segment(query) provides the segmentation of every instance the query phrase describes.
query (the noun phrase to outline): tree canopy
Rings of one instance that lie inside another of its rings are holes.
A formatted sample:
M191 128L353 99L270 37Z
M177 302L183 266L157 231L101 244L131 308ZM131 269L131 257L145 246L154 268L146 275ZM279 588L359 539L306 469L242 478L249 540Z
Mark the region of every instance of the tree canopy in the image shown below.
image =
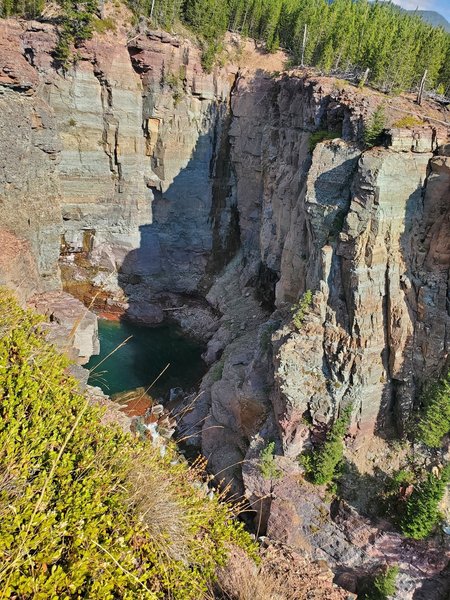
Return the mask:
M207 67L211 67L214 48L219 47L224 32L228 29L254 38L264 43L270 52L280 45L290 52L295 63L299 64L304 53L304 64L318 67L327 73L334 70L370 69L368 81L389 92L409 89L418 84L427 68L427 86L450 94L450 35L441 27L436 27L424 21L419 14L404 12L390 2L362 0L134 0L128 0L130 6L137 16L151 17L154 24L169 30L179 19L195 30L203 44ZM32 17L40 15L47 0L3 0L0 16L15 14ZM72 4L75 0L60 0L61 5ZM305 47L303 48L305 25L307 34Z

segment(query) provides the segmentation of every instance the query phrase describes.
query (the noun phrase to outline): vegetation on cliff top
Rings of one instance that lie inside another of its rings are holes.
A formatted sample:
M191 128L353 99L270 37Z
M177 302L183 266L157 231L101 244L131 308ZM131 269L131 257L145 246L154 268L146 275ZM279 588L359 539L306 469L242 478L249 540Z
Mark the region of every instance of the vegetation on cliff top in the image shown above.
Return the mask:
M427 86L440 87L442 92L450 89L450 35L441 28L434 27L422 20L419 16L407 13L388 3L346 0L235 0L169 0L128 0L135 14L151 16L153 21L165 27L171 27L177 19L184 19L205 41L210 53L211 42L219 40L226 29L250 36L265 43L267 50L272 51L281 45L291 52L294 62L298 64L303 60L306 65L317 66L325 71L340 70L369 69L369 81L387 91L408 89L418 84L425 69L428 69ZM304 46L305 25L306 29L306 42Z
M320 67L327 73L334 69L341 71L369 69L369 81L387 92L409 89L418 84L427 68L427 87L450 93L450 34L440 27L435 27L425 22L417 15L405 12L389 3L363 0L233 0L126 0L137 17L149 17L154 25L169 29L180 19L194 30L202 43L204 65L208 70L212 66L215 54L227 29L252 37L263 42L270 52L282 45L292 54L294 63ZM77 43L91 35L93 16L97 8L96 0L59 0L63 14L61 34L65 45L71 42ZM15 14L27 17L37 17L41 14L49 0L4 0L0 9L0 17ZM58 52L61 57L64 49L59 48Z
M232 508L214 497L210 500L195 482L195 475L170 447L164 457L154 446L139 441L113 427L100 425L100 410L92 406L78 390L78 383L67 374L68 361L57 353L46 341L37 317L29 311L21 309L11 297L2 292L0 298L0 585L4 597L37 598L169 598L184 600L201 598L218 566L225 564L230 544L234 543L253 555L254 547L250 538L232 518Z

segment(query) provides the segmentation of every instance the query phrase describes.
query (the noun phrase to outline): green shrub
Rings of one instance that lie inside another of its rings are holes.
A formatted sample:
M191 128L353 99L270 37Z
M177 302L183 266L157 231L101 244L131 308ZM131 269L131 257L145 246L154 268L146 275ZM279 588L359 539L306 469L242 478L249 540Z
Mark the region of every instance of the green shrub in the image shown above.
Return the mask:
M261 451L260 456L260 468L262 476L266 479L276 479L281 477L282 473L281 471L277 466L274 458L275 444L274 442L269 442L265 448Z
M309 151L312 153L318 143L328 140L332 140L336 138L340 138L342 134L338 131L319 130L311 133L309 140Z
M399 571L398 566L391 566L393 567L388 567L376 574L367 586L367 590L362 593L362 600L386 600L396 592L396 581Z
M196 600L202 596L218 565L225 564L230 543L235 543L254 554L254 547L248 535L232 520L232 509L214 496L211 501L195 482L195 475L170 446L164 456L150 444L135 439L112 426L101 426L101 410L92 406L78 390L79 383L67 374L68 361L46 342L38 316L20 308L10 296L0 292L0 587L5 597L29 598L152 599Z
M220 360L213 365L210 371L213 383L214 382L216 382L222 379L223 371L225 363L225 357L222 357Z
M404 514L399 523L402 533L406 536L415 539L424 539L432 533L441 518L439 511L439 505L444 495L446 487L450 477L450 465L447 465L439 476L431 472L427 474L425 478L416 485L414 490L408 499L405 507Z
M307 477L315 484L322 485L331 482L343 457L344 446L343 441L345 435L348 429L351 415L351 406L344 409L327 434L326 439L322 446L308 454L301 456L300 459L305 469Z
M107 32L107 31L111 31L115 32L117 29L115 21L112 17L108 17L103 19L95 18L92 23L93 30L98 33L103 34Z
M384 105L380 105L374 112L370 120L365 124L364 133L364 142L367 147L371 147L376 145L380 142L381 136L385 127L386 119Z
M416 477L412 471L405 469L401 469L394 472L391 476L387 476L384 485L384 489L380 490L380 495L378 499L378 503L381 513L389 517L394 523L398 523L402 517L405 509L404 492L407 488L415 483Z
M417 437L427 445L432 448L438 448L441 446L443 437L450 432L450 371L445 378L431 386L426 390L423 398L423 410L417 428Z
M424 122L418 118L414 116L411 115L407 115L403 117L394 122L392 126L395 128L412 128L412 127L424 125Z
M308 312L312 302L313 295L311 290L306 290L299 301L291 307L291 311L293 314L292 318L294 326L299 330L300 330L303 324L305 317Z

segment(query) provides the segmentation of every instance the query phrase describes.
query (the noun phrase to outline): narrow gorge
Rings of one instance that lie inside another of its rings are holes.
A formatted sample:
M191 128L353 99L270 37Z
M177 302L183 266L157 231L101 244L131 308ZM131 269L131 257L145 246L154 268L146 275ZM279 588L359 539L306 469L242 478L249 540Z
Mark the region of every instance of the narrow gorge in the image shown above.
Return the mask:
M381 481L407 460L403 439L418 408L424 385L448 372L450 335L450 127L436 102L417 107L408 96L391 97L301 68L285 71L283 53L266 54L250 41L227 33L225 59L210 73L203 71L198 45L180 36L143 28L130 39L125 28L92 37L78 50L77 63L66 72L54 68L52 54L58 38L54 25L36 21L0 20L0 284L14 290L22 302L51 317L50 337L63 349L76 323L75 337L67 350L81 366L99 351L97 318L128 321L145 327L170 323L203 346L204 375L195 387L178 394L176 407L177 435L193 453L203 453L215 478L248 502L247 525L255 532L329 564L340 586L355 595L358 579L382 563L399 565L397 600L445 600L449 591L449 535L429 541L408 541L375 511L373 502ZM349 406L352 418L346 440L344 481L339 499L302 478L303 468L297 458L325 435L328 426ZM387 114L382 144L366 148L363 129L381 104ZM263 478L260 466L261 452L272 442L279 477ZM311 292L299 326L292 317ZM414 125L402 127L402 117L414 112Z

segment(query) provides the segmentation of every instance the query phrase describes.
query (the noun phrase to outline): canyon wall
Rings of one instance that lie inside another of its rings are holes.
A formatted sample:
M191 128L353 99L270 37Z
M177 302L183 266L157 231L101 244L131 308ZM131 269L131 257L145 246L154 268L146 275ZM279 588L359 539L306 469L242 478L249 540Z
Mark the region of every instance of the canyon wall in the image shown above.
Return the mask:
M21 26L16 23L0 22L0 29L0 109L1 113L0 126L0 228L10 235L16 235L23 243L18 244L24 256L23 263L33 264L34 277L27 269L27 275L23 277L24 288L30 287L28 291L57 289L61 285L58 264L62 220L60 208L60 183L58 171L58 162L61 145L53 112L43 99L33 94L39 83L39 76L26 60L20 40ZM18 257L13 254L7 259L4 253L5 264ZM6 270L2 272L2 283L10 276ZM28 280L33 284L28 286Z
M52 54L57 38L52 24L0 20L0 244L0 282L16 289L24 302L37 292L48 294L30 301L43 310L46 303L70 307L54 320L70 331L67 315L82 305L72 305L62 288L102 312L148 324L160 323L168 315L209 343L204 358L211 368L202 381L197 399L188 398L180 428L189 443L202 448L212 472L258 504L258 517L264 529L302 549L305 542L306 505L328 511L325 499L296 484L300 473L295 459L347 405L351 405L353 447L377 436L394 438L403 433L425 382L439 376L449 362L450 158L447 129L432 121L409 128L391 127L396 119L388 112L389 132L383 145L366 150L362 141L363 126L380 102L379 95L305 72L278 75L272 58L229 38L226 65L209 74L202 71L199 47L183 38L156 31L140 31L129 37L126 26L91 39L78 49L76 64L65 72L54 68ZM327 553L323 534L307 544L337 563L368 564L389 553L383 543L361 542L359 551L338 560L339 544ZM273 493L255 472L260 450L274 438L286 476ZM81 363L96 347L96 325L88 315L77 356ZM308 289L313 299L301 326L293 325L292 308ZM344 531L351 513L339 531L328 529L328 535L354 546ZM415 572L405 577L405 599L413 588ZM435 574L439 560L423 573ZM367 526L367 541L374 532Z
M239 42L231 39L228 64L208 75L202 70L199 49L186 40L161 32L140 32L128 42L126 27L93 38L77 51L77 63L65 73L54 68L52 53L57 38L53 26L44 23L3 21L1 46L2 160L2 228L29 249L27 263L34 274L27 277L40 292L61 287L58 257L66 290L89 303L94 297L98 307L149 324L163 321L163 309L206 297L205 328L210 341L207 362L217 360L230 340L261 333L259 327L275 309L278 332L273 338L273 364L262 405L273 407L286 453L299 454L308 434L305 418L319 427L334 418L344 404L353 405L353 433L393 428L403 431L424 380L437 376L447 360L449 315L446 308L448 253L448 159L443 145L447 130L430 125L390 130L389 147L362 151L362 126L380 100L329 79L294 73L284 77L240 66L251 60L239 53ZM255 299L255 319L237 315L234 334L216 319L232 309L224 300L222 279L239 296L244 290ZM313 304L302 330L297 332L287 317L290 307L307 290L313 291ZM233 256L232 276L217 277ZM320 132L332 139L321 143ZM267 58L257 57L261 67Z
M292 77L276 80L268 78L240 78L232 103L233 119L230 131L243 252L248 280L265 278L266 298L272 298L275 307L282 311L309 289L313 292L313 305L301 332L288 323L275 335L274 354L275 384L271 397L286 453L299 454L308 430L304 419L320 425L334 418L342 405L353 405L353 433L385 431L394 425L403 431L423 382L437 376L447 360L449 315L446 306L448 268L449 204L441 199L449 193L447 149L436 147L447 139L445 129L436 136L431 127L418 133L405 131L391 130L390 147L361 151L361 127L370 110L355 92L342 93L330 80L308 80ZM318 129L336 133L339 139L318 143L310 153L310 132ZM430 210L437 221L430 223Z
M431 125L390 131L389 147L362 151L363 122L369 118L378 100L326 78L306 77L300 72L281 77L237 66L244 61L238 51L228 65L206 75L201 67L199 49L186 40L161 32L140 32L128 42L126 27L95 37L78 50L76 64L66 72L55 70L52 53L57 37L52 25L34 22L2 21L2 79L2 228L26 243L32 252L24 264L36 261L39 291L60 288L59 254L65 288L86 301L99 295L107 309L146 323L161 322L164 308L180 305L179 298L206 298L210 306L224 315L232 309L223 302L219 272L238 253L232 268L237 295L245 288L256 301L257 320L239 324L260 336L259 325L275 310L281 327L273 340L273 383L262 403L274 409L285 451L295 455L302 448L307 432L305 417L319 426L334 418L342 405L353 404L353 432L384 430L394 426L403 431L423 382L438 375L445 362L448 348L447 273L448 264L447 151L432 155L448 133ZM231 338L239 338L211 320L211 310L206 333L211 339L208 362L216 361ZM313 304L302 330L297 332L285 314L306 290L313 291ZM318 131L336 139L322 142L309 136Z

